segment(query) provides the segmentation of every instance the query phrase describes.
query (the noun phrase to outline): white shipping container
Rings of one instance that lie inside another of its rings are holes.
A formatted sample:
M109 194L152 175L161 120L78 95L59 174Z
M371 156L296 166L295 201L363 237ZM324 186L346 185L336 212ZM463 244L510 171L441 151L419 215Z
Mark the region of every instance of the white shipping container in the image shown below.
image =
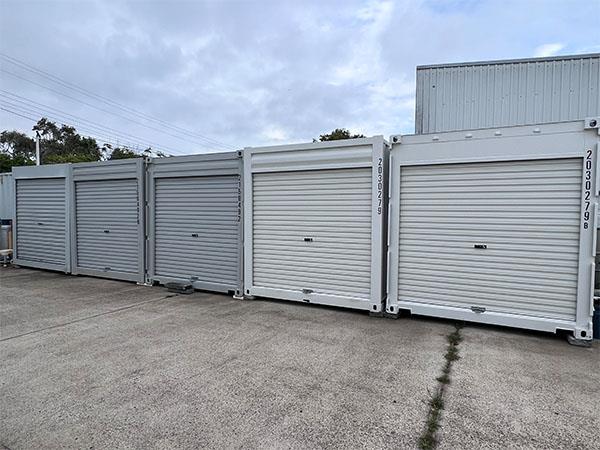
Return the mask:
M266 297L362 309L377 313L382 311L384 270L386 209L385 204L387 168L387 145L382 137L244 149L244 206L245 295Z
M238 296L242 296L242 256L243 252L241 187L242 161L241 151L152 159L147 166L148 206L148 282L165 284L171 282L190 284L197 289L228 292Z
M599 169L599 119L552 124L444 133L436 135L395 136L390 158L390 237L387 312L393 315L404 309L417 314L547 331L569 330L578 339L592 339L593 287L598 219Z
M73 274L96 276L145 283L145 221L144 206L145 162L143 157L117 160L96 162L77 163L71 165L70 203L71 265Z

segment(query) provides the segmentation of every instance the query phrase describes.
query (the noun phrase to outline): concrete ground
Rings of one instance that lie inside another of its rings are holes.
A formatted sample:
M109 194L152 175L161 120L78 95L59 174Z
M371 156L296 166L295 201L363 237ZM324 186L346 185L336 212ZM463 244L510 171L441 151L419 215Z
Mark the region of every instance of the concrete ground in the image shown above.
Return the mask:
M0 268L0 448L185 448L210 447L315 448L322 447L415 448L427 418L427 403L443 364L447 336L453 329L453 323L415 318L392 320L374 318L360 312L278 301L240 301L217 294L170 295L165 289L136 286L130 283L64 275L44 271ZM597 406L600 381L600 354L597 347L583 350L549 335L470 326L463 329L462 358L455 364L440 433L442 448L547 447L589 448L596 446L600 420Z
M460 345L461 359L454 364L452 382L448 392L441 436L441 448L483 448L600 449L600 349L597 340L592 348L573 347L563 339L541 334L471 326L463 329L464 340Z

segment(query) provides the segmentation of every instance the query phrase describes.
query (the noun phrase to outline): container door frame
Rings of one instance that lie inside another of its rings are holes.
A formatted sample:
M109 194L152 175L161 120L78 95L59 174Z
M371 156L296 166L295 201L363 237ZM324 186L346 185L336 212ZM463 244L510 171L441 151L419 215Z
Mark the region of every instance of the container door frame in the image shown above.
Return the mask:
M599 130L584 131L584 121L577 121L551 125L514 127L502 129L444 133L437 135L408 136L403 138L407 142L398 144L390 157L390 167L388 276L386 313L397 314L400 309L409 310L415 314L553 332L560 330L573 331L577 338L587 340L592 338L593 295L596 247L596 231L598 224L598 197L600 186ZM577 158L582 160L582 176L578 276L576 310L576 320L572 321L494 312L477 313L465 308L435 305L417 302L398 302L398 293L400 202L400 183L402 167L462 163L484 163ZM586 221L583 216L586 191L591 191L590 218ZM586 158L591 168L589 189L586 189ZM514 149L529 149L525 154ZM480 153L485 143L485 155Z
M71 242L70 218L71 210L71 164L58 164L54 165L14 167L13 172L13 199L14 203L13 220L13 264L34 268L52 270L68 273L71 273L71 257L72 253ZM43 178L64 178L65 208L65 264L54 264L36 261L22 260L18 254L18 238L17 205L17 186L18 180L31 179L40 179Z
M234 290L234 296L241 296L243 292L244 230L244 197L243 193L244 183L243 156L241 151L185 156L167 158L153 158L148 162L146 172L147 244L147 273L146 284L174 282L192 283L194 289L227 293ZM238 209L239 213L239 230L237 243L238 253L238 281L236 286L207 282L199 280L193 282L188 279L171 277L164 277L156 274L155 260L156 252L155 219L156 207L155 200L156 178L175 178L198 177L203 176L238 176L240 180L240 188Z
M387 214L387 177L389 162L388 144L381 135L376 137L314 143L255 148L246 148L244 152L244 201L246 206L244 220L244 295L272 298L365 310L375 313L383 312L385 300L385 250ZM371 167L372 181L371 228L371 286L370 299L328 294L308 293L292 290L254 286L253 275L253 173L288 172L310 170L364 168ZM370 146L370 158L367 162L359 151L351 147ZM265 155L264 167L257 168L253 163L253 155ZM310 150L322 150L321 156L311 156ZM296 151L296 156L289 153Z
M128 281L144 284L145 280L145 195L144 171L145 171L146 158L135 158L135 167L133 172L129 170L115 170L114 166L131 164L131 160L120 160L89 163L78 163L79 167L90 168L91 174L78 176L71 168L72 173L69 192L71 209L70 222L70 233L72 245L71 254L72 275L83 275ZM106 271L79 267L77 263L77 217L76 182L122 180L124 179L136 179L138 188L138 224L137 228L138 244L138 254L137 273L131 273L115 271Z

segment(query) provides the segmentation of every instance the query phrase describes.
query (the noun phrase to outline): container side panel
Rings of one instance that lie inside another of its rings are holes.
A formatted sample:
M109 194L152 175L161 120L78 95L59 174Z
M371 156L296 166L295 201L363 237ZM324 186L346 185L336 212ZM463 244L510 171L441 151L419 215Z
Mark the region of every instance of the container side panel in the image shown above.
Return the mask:
M328 147L312 148L300 145L297 149L293 148L280 151L268 151L254 150L251 156L253 172L269 172L292 171L326 169L334 169L340 167L372 167L372 139L356 139L356 143L345 141L343 145L335 146L335 142L328 143Z
M8 173L2 173L0 176L0 220L12 220L14 213L14 186L12 176L12 174Z
M153 158L151 165L151 171L154 178L162 177L169 178L185 176L206 176L229 175L239 175L241 169L240 164L241 159L239 152L227 152L223 153L195 155L166 158Z
M135 173L137 165L141 163L142 159L140 158L129 158L131 159L114 160L98 162L82 163L73 164L72 169L74 181L101 179L114 179L131 178L133 172Z

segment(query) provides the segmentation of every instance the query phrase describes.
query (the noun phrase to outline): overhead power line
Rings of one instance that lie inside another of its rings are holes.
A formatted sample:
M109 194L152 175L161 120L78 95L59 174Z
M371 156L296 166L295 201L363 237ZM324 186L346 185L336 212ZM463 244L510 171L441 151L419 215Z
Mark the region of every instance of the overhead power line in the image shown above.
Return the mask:
M179 137L170 133L166 133L162 130L153 127L143 122L138 121L114 112L97 106L88 102L83 101L77 98L34 81L21 76L12 72L0 68L0 72L2 72L32 84L63 96L72 100L100 111L113 116L119 117L126 120L157 132L159 133L168 135L180 140L200 146L204 148L210 148L210 144L191 141L187 139Z
M51 115L64 123L81 126L82 124L108 134L133 140L141 145L145 147L150 147L158 149L165 149L163 145L152 142L144 138L103 125L74 115L27 98L2 89L0 89L0 98L4 98L6 101L10 101L37 111L42 115ZM164 151L171 153L176 153L183 154L184 152L169 149Z
M157 124L178 134L168 133L164 130L158 130L150 126L145 122L140 122L122 114L118 114L114 111L108 111L95 105L88 103L57 90L4 69L1 71L12 76L39 86L91 107L107 113L112 114L154 130L167 134L173 137L207 147L209 146L230 149L235 149L235 147L204 135L172 124L127 106L72 83L3 53L0 53L0 58L9 63L21 69L33 74L62 87L70 90L116 109L130 116Z
M145 119L154 121L164 126L180 132L189 136L204 139L214 144L221 145L233 148L234 147L197 132L191 131L186 129L169 123L161 119L157 118L135 109L122 104L104 96L95 93L91 91L43 70L35 67L25 62L13 57L0 52L0 57L4 59L12 64L37 75L48 79L67 88L75 90L89 97L93 98L109 105L139 116Z
M94 133L86 133L85 134L96 139L101 141L104 143L110 144L116 147L119 146L123 146L125 142L116 141L110 138L100 136ZM4 111L10 114L23 118L35 121L38 120L30 115L24 114L11 109L3 105L0 105L0 110ZM129 145L128 148L134 148L133 146Z
M148 141L142 140L134 136L111 129L100 126L75 119L71 116L67 116L38 106L33 106L21 101L14 99L5 100L7 97L0 93L0 97L3 97L3 105L14 109L18 109L22 111L26 111L30 114L37 115L38 118L43 116L66 125L74 126L79 132L86 133L94 133L103 137L110 136L123 142L127 142L135 148L145 148L149 147L166 152L172 153L172 151Z
M106 131L93 126L88 125L76 124L77 131L86 136L92 137L101 142L110 144L114 146L127 147L136 150L143 150L150 147L154 150L160 151L166 154L171 154L170 151L161 147L148 145L133 141L128 138L121 135L114 134ZM69 124L71 121L65 120L59 115L45 113L24 104L18 104L10 102L4 102L0 104L0 109L23 118L29 119L36 123L37 119L35 117L45 116L51 120Z

